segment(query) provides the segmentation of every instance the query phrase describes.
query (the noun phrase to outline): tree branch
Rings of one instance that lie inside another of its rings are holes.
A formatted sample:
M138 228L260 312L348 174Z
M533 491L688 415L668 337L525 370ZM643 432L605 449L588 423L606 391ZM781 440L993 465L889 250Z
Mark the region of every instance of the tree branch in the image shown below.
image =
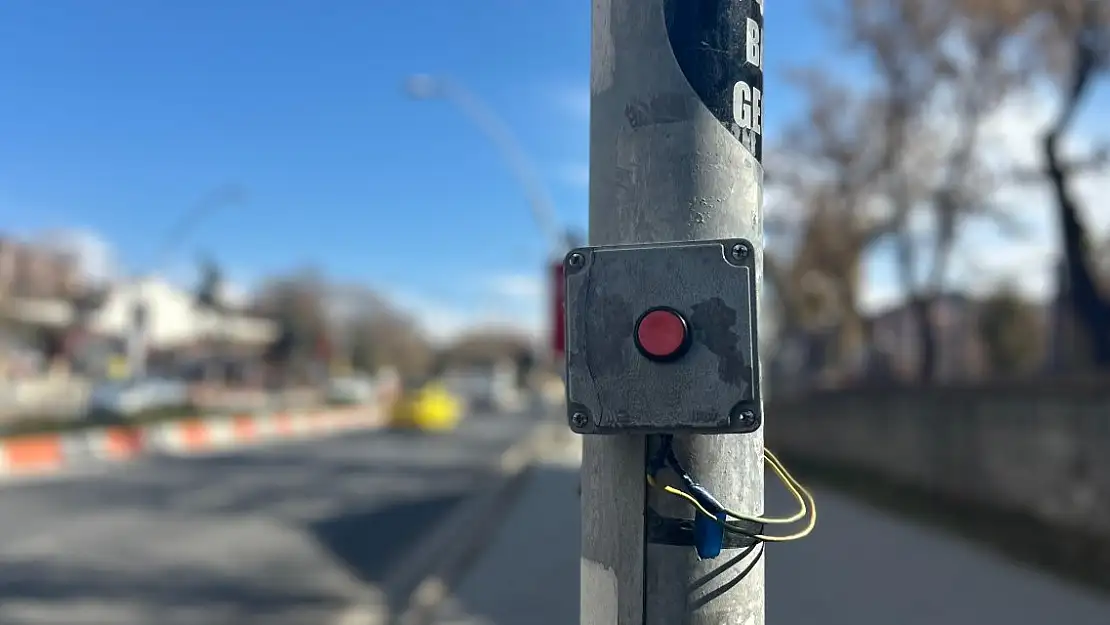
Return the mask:
M1094 352L1095 364L1100 368L1110 367L1110 304L1102 296L1095 281L1086 236L1086 230L1076 201L1069 188L1069 175L1065 170L1059 154L1059 142L1070 126L1081 103L1089 91L1089 87L1103 60L1090 31L1097 29L1096 2L1089 0L1084 5L1085 13L1075 38L1073 71L1063 107L1053 125L1044 138L1044 152L1047 164L1047 172L1056 196L1067 263L1071 295L1076 314L1086 327Z

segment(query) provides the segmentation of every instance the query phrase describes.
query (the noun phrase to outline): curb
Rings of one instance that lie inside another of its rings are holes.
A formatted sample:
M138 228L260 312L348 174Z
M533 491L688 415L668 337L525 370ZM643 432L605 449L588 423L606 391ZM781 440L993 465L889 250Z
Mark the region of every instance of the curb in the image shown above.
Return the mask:
M540 423L530 435L502 455L499 464L501 476L497 484L465 510L461 510L457 519L448 519L436 532L436 539L442 534L447 539L438 552L438 558L407 595L408 600L401 613L391 619L391 625L430 625L436 616L437 610L473 563L484 553L485 549L496 536L507 514L523 492L532 469L542 455L544 446L566 427Z
M506 450L495 463L498 475L490 487L448 515L379 587L381 596L401 598L394 613L381 609L381 599L352 607L339 622L345 625L428 625L436 615L436 611L471 565L484 551L489 542L495 537L503 519L522 493L531 469L540 458L547 443L553 439L555 432L566 428L561 424L539 423L529 434Z
M93 427L65 433L29 434L0 439L0 483L18 482L106 466L126 464L155 455L188 456L241 448L261 443L314 437L342 431L379 429L385 425L387 410L374 404L303 412L285 412L220 416L196 416L149 424Z

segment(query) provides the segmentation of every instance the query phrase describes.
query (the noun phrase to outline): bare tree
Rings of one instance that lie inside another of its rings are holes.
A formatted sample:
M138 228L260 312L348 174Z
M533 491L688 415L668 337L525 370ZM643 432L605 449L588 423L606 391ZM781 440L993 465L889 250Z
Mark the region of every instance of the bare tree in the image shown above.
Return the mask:
M1045 321L1034 305L1023 299L1012 285L1004 285L993 293L982 303L978 315L978 329L984 345L991 374L1008 377L1034 371L1045 355L1046 337Z
M1100 290L1086 226L1071 184L1076 177L1106 167L1110 162L1110 151L1104 145L1090 154L1076 156L1066 155L1062 145L1091 89L1096 77L1110 70L1110 4L1102 0L1010 0L1006 3L987 0L961 0L961 8L966 13L991 19L1010 28L1022 45L1019 50L1021 59L1037 76L1056 86L1059 110L1043 137L1042 149L1045 165L1042 172L1018 172L1016 178L1020 183L1048 179L1055 197L1065 263L1070 308L1090 348L1092 364L1100 368L1110 368L1110 302L1106 293Z
M1005 213L987 202L993 179L979 159L979 131L985 119L1024 78L1018 63L1006 54L1009 31L989 20L961 14L955 0L847 0L826 17L849 51L860 54L872 71L870 85L833 86L817 69L804 73L803 80L810 103L810 114L787 137L823 174L810 200L814 231L828 234L806 238L810 262L799 263L799 267L824 267L826 282L836 285L844 332L865 337L867 325L858 314L860 267L866 254L882 241L893 242L902 284L915 317L921 357L917 376L925 381L936 376L937 342L930 310L947 281L951 256L964 220L985 216L1013 227L1012 222L1000 219Z
M296 373L303 378L313 364L319 365L319 346L328 339L328 326L324 300L323 277L313 270L303 270L289 275L270 279L257 293L255 307L274 320L278 328L278 335L267 351L267 360L279 373L279 377L283 383L290 383Z
M368 372L375 372L384 367L394 368L405 379L422 378L430 372L434 361L434 352L423 334L412 319L391 308L381 308L360 315L354 319L351 335L352 365L357 369Z
M1057 60L1056 70L1060 85L1061 107L1056 119L1044 137L1044 153L1048 178L1055 194L1067 267L1071 304L1078 321L1083 325L1091 342L1093 362L1098 369L1110 369L1110 301L1099 287L1086 227L1071 185L1072 180L1087 159L1068 162L1062 152L1061 142L1071 126L1097 75L1110 70L1110 6L1105 1L1089 0L1047 0L1033 4L1035 17L1049 16L1041 40L1046 58Z
M366 373L374 373L385 367L392 367L405 379L422 378L431 370L434 357L433 350L422 330L410 315L396 307L383 296L365 285L332 283L324 286L325 302L335 349L341 352L352 369Z
M791 77L805 95L807 112L785 131L780 152L770 164L768 187L777 193L778 203L768 213L768 238L776 242L768 247L779 252L765 255L765 271L785 312L786 333L839 326L832 366L845 359L865 342L866 328L859 308L862 260L869 247L890 228L889 219L878 211L872 200L881 162L871 121L877 105L869 95L859 96L851 87L836 83L818 69L797 70Z
M1012 38L1005 24L984 17L961 15L953 10L945 34L954 40L954 51L938 57L937 85L931 101L949 100L941 119L954 121L954 136L930 155L938 174L935 179L926 181L927 207L933 220L928 269L922 284L913 283L911 257L905 250L915 244L911 228L900 229L899 246L902 250L902 274L905 290L911 295L917 318L921 348L920 377L930 381L937 375L938 357L936 330L932 320L932 307L945 289L949 275L950 263L962 223L975 218L986 217L1008 234L1021 234L1020 226L1005 210L992 204L989 199L997 185L994 173L986 168L980 156L982 126L990 114L1023 85L1029 74L1007 54Z
M1110 289L1110 233L1107 233L1100 242L1095 251L1095 265L1099 283L1105 288Z

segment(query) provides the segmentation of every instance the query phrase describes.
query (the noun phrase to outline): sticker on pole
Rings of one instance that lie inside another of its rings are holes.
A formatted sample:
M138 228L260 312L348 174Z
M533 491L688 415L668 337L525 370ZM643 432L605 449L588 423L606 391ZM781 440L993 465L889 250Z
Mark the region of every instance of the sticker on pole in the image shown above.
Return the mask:
M763 148L762 130L763 62L763 0L664 0L667 33L672 52L688 83L714 117L750 151L761 164Z
M751 243L741 239L580 248L570 251L564 262L566 315L565 346L567 409L571 428L581 434L658 433L741 433L755 431L762 421L756 327L755 259Z

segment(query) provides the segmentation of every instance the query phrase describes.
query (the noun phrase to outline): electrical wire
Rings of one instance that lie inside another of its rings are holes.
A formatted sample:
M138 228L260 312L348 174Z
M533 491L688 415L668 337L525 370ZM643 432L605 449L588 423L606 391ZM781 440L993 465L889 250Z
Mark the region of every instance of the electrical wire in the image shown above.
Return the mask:
M697 512L706 516L729 532L746 536L765 542L786 542L806 537L812 532L816 523L816 509L811 495L799 484L795 483L791 485L795 487L810 501L808 509L810 520L806 527L797 533L784 536L776 536L757 533L745 528L721 519L709 510L709 506L718 508L728 516L733 516L721 507L716 505L708 506L697 497L686 492L669 486L659 487L652 477L649 483L667 493L685 500L693 506ZM772 465L775 461L769 461Z
M811 493L788 471L783 463L768 449L764 448L764 460L799 504L799 511L788 517L764 517L745 515L733 511L722 505L703 487L696 483L690 475L682 468L673 451L673 438L668 436L664 440L657 455L649 465L646 479L650 486L671 495L685 500L693 506L697 513L704 515L730 532L750 537L765 542L787 542L807 537L816 526L817 516L816 503ZM768 535L756 532L721 519L711 509L719 511L729 518L762 524L785 524L797 522L808 516L809 520L805 527L797 532L783 536ZM686 490L660 484L654 477L665 465L671 468L684 483Z

